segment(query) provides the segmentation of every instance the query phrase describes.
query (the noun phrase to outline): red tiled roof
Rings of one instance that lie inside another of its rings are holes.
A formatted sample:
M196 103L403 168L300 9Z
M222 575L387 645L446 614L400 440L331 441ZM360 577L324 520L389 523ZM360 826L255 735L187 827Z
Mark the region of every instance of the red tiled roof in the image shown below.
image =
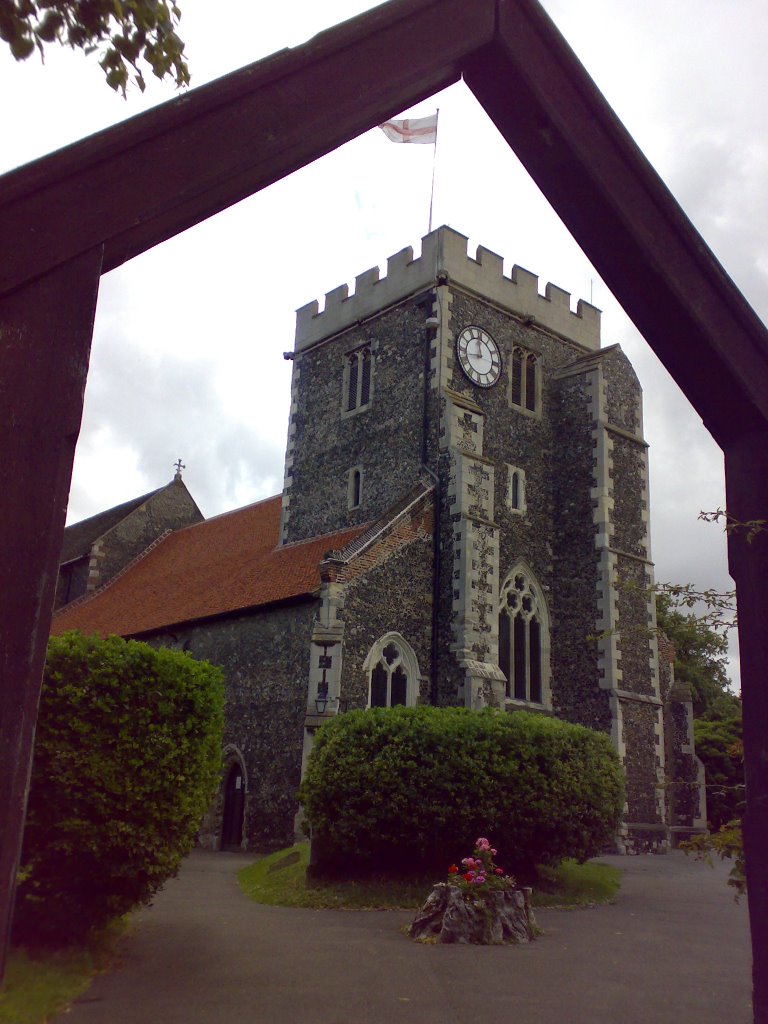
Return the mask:
M62 609L53 618L52 631L55 635L74 628L88 634L133 636L181 623L242 610L313 593L320 585L318 564L329 549L339 549L363 532L370 524L277 548L281 501L279 495L169 534L124 572L90 598Z

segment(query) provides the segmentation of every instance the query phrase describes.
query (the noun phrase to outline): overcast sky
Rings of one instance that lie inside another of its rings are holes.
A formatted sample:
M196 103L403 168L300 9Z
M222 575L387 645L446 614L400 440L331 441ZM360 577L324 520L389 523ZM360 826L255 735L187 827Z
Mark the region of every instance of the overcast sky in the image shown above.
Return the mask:
M395 146L377 128L321 160L102 278L83 425L75 463L69 510L70 523L168 482L177 456L186 462L185 481L207 517L281 490L291 368L281 354L292 347L295 309L376 264L408 244L417 251L427 229L432 150L427 146ZM768 110L767 18L760 0L544 0L546 8L608 100L764 322L768 313ZM440 108L434 224L447 223L470 238L470 254L479 243L504 256L507 273L515 262L565 289L603 309L603 344L619 342L635 365L645 393L645 432L651 446L652 539L658 579L729 590L724 539L719 527L698 522L698 513L725 505L722 455L688 404L462 82L405 113L422 115ZM0 172L16 166L175 96L173 86L152 82L145 96L134 90L125 101L109 90L94 59L60 49L17 65L3 47L0 56L1 131ZM322 29L375 5L364 0L286 0L278 5L243 0L179 2L194 87L286 46L296 45Z

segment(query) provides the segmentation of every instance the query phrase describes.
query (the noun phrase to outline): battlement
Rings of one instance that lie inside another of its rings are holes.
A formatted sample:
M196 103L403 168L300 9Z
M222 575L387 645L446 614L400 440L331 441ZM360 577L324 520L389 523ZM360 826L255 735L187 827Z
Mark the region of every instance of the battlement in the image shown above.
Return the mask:
M297 310L295 350L300 351L365 319L408 297L433 286L439 280L467 289L520 316L592 350L600 349L600 310L580 298L574 313L570 307L571 294L547 282L543 296L538 289L538 277L521 267L514 266L509 277L503 275L503 258L480 245L474 259L467 254L467 237L444 225L423 238L421 256L414 259L412 247L407 247L387 259L387 275L381 279L378 266L371 268L356 277L354 292L350 295L346 284L327 292L323 311L315 300Z

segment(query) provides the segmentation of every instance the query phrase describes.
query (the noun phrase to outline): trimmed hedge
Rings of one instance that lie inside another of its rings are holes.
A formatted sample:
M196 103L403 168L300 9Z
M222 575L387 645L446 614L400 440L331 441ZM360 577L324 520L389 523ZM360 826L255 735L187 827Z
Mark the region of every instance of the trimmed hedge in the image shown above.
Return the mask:
M14 925L15 939L32 944L60 944L81 940L90 929L150 899L164 881L176 873L181 859L193 844L199 824L220 780L223 719L223 678L220 670L187 654L111 637L105 640L69 632L49 642L38 721Z
M623 770L607 735L554 719L522 712L509 714L488 709L478 712L461 708L399 707L348 712L328 722L318 732L299 795L313 836L313 870L318 874L445 869L465 856L477 836L488 836L499 850L500 864L523 879L531 877L537 864L555 864L568 856L582 861L598 853L615 836L623 804Z

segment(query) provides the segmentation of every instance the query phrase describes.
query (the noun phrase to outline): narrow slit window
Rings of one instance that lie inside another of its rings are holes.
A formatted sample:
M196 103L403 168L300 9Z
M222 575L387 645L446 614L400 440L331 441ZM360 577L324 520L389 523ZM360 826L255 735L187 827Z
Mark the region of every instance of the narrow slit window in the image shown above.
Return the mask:
M524 513L526 510L526 499L525 472L517 467L507 465L508 481L508 485L506 499L507 506L510 511Z
M348 509L358 508L361 504L362 500L362 471L358 468L354 468L349 471L348 484Z

